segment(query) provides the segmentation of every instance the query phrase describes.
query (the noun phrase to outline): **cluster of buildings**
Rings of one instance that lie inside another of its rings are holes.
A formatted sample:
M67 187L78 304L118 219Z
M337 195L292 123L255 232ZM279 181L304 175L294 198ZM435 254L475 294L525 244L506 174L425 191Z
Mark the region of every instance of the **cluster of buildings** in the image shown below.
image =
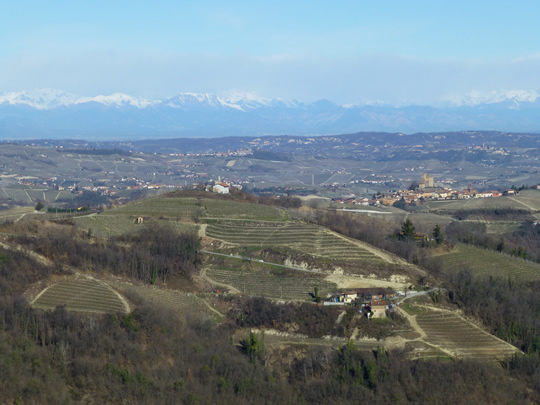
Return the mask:
M440 188L434 186L434 177L423 173L422 180L419 184L417 190L402 190L389 194L382 194L379 198L375 199L374 204L388 205L392 205L398 201L402 200L408 204L419 202L426 200L457 200L475 198L490 198L517 194L514 189L485 191L478 191L473 188L472 183L466 188L461 191L446 187Z
M513 189L509 189L501 191L497 190L479 191L475 190L471 184L466 188L460 191L447 187L436 187L433 176L423 173L422 178L416 189L412 190L399 190L388 193L377 194L371 199L359 197L352 194L338 198L334 198L332 202L361 205L382 205L391 206L399 201L403 201L407 204L411 204L428 200L457 200L473 198L491 198L515 195L517 192Z
M230 149L225 152L214 152L192 153L170 153L169 156L188 157L220 157L243 156L247 156L252 154L253 150L250 148L243 149L239 149L231 151Z

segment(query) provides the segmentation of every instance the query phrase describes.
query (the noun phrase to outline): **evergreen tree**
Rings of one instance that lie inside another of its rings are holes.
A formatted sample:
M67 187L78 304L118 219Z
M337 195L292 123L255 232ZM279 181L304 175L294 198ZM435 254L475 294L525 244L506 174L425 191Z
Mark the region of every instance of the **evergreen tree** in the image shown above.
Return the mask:
M241 342L244 352L249 356L251 361L255 363L255 359L263 355L264 349L264 334L261 333L261 337L258 337L254 332L250 332L249 337L245 340Z
M316 303L320 303L322 300L323 299L319 296L319 292L318 287L315 287L314 290L314 300Z
M403 239L410 240L414 240L415 238L415 228L412 222L408 217L404 222L401 229L401 236Z
M442 231L439 225L440 224L436 224L433 230L433 231L432 235L438 245L440 245L443 241L443 236Z

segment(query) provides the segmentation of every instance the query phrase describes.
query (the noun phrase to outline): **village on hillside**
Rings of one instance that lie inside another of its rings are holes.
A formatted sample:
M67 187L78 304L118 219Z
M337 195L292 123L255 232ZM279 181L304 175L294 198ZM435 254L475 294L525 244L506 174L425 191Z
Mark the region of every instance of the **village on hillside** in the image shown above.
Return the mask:
M422 178L418 185L412 184L410 189L375 194L371 199L358 197L353 194L338 198L332 199L332 202L345 204L368 205L380 205L391 206L401 202L403 205L421 203L428 200L459 200L473 198L494 198L502 196L509 196L517 194L517 190L513 188L502 190L478 191L473 188L472 184L467 188L460 191L447 187L436 187L433 176L423 173Z

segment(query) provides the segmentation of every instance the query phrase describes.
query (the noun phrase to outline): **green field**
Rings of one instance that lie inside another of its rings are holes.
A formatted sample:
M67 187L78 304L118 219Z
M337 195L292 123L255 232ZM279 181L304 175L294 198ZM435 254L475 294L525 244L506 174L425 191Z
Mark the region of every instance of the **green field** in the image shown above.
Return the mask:
M62 281L47 288L32 304L34 307L48 310L53 309L60 305L65 305L67 310L85 312L104 313L129 312L129 308L125 305L119 295L106 284L93 279L80 278L70 280Z
M108 211L107 214L123 215L180 218L190 218L197 216L211 218L228 218L258 220L281 220L286 219L286 212L275 207L263 205L239 202L231 200L201 198L189 197L166 197L160 196L134 202Z
M459 358L471 358L476 360L489 361L496 361L511 357L517 350L516 348L479 329L467 321L457 316L453 313L449 311L439 311L426 310L419 312L416 316L416 321L418 325L426 334L424 341L443 348L452 352Z
M540 264L488 250L482 249L467 245L459 244L452 252L439 256L442 258L445 272L457 271L466 267L476 276L489 276L509 278L509 277L519 281L531 281L540 279Z
M316 286L321 297L325 297L336 290L336 285L314 276L303 275L289 275L291 274L278 275L265 271L243 270L222 267L208 269L206 274L211 279L219 283L231 285L246 295L289 300L309 300Z
M376 263L385 263L382 258L344 237L340 237L320 226L298 223L245 222L236 221L234 222L221 222L211 223L207 226L206 236L242 246L269 247L283 247L293 249L300 252L328 258Z

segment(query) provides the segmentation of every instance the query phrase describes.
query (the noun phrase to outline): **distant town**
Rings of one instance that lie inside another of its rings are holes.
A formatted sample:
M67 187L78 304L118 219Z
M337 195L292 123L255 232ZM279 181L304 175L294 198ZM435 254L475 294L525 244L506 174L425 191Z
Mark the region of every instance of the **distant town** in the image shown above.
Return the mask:
M519 190L513 188L502 190L482 191L480 192L474 189L471 182L468 188L461 190L455 190L449 187L436 187L433 176L423 173L421 180L418 184L413 182L409 190L400 190L384 193L377 193L370 199L363 197L357 197L353 194L338 198L332 199L332 202L345 204L368 205L377 205L394 206L399 203L406 204L412 204L421 203L427 200L459 200L473 198L492 198L515 195ZM535 185L534 188L539 188L539 185Z

